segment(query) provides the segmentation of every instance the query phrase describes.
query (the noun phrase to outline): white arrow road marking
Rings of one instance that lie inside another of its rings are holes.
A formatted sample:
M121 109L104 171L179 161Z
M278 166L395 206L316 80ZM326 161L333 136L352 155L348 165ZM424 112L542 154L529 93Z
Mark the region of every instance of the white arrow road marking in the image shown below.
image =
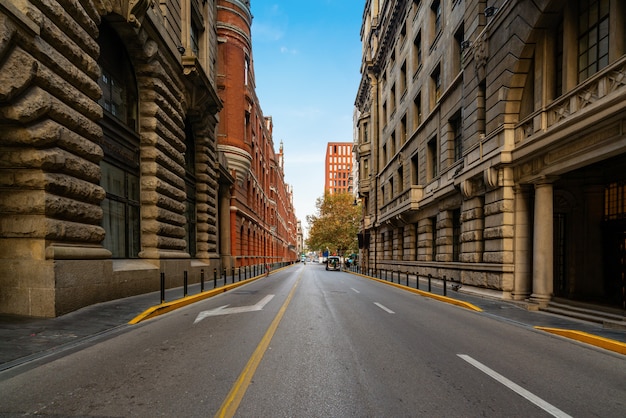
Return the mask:
M223 315L246 312L259 311L275 296L272 294L266 296L260 301L254 305L248 306L244 306L228 308L229 305L225 305L214 309L213 310L203 311L199 313L194 322L194 325L207 317L214 316Z
M554 406L547 402L520 386L469 356L464 354L456 354L461 358L497 381L531 402L555 417L562 418L572 418L572 417Z
M395 312L390 309L379 303L375 302L374 304L383 310L390 314L395 314Z

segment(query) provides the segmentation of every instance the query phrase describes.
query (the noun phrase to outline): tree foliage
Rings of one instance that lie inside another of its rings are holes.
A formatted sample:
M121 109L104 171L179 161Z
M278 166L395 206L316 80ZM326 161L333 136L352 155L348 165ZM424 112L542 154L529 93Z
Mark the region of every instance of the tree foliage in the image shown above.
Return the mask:
M309 233L306 242L309 249L319 251L323 251L329 249L331 253L338 253L346 255L357 251L358 245L357 236L361 211L360 205L354 205L354 197L351 193L333 194L326 193L323 197L319 197L316 201L317 214L313 215L307 215L307 220L309 227Z

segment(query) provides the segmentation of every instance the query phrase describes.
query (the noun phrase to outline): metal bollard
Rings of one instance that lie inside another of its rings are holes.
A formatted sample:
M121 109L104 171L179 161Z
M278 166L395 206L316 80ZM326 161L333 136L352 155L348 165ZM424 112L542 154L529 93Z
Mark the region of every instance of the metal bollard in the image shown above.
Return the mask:
M184 297L186 297L188 293L188 272L186 271L184 271L183 288Z
M446 275L443 275L443 296L447 296L447 282Z
M227 276L226 269L224 266L223 271L223 284L226 285L227 283Z
M231 267L231 273L232 279L232 283L235 283L235 272L234 267Z
M407 272L406 275L406 286L409 287L409 272Z
M165 274L166 273L162 272L160 274L160 291L161 303L164 303L165 301Z
M431 292L431 282L432 276L429 272L428 277L428 292Z
M203 292L204 290L204 279L205 281L204 273L204 269L201 269L201 273L200 277L201 281L201 287L200 291Z
M217 286L217 270L218 269L214 268L214 290Z
M239 267L238 272L238 281L241 281L241 267Z
M419 273L416 273L416 289L419 290Z

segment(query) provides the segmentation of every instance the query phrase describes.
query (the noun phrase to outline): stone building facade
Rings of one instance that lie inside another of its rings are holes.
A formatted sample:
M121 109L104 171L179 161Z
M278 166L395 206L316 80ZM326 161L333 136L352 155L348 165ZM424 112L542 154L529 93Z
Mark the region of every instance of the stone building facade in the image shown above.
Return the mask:
M218 149L217 128L223 104L218 94L218 2L209 0L161 1L78 0L74 1L0 0L0 313L47 317L59 315L94 303L159 289L160 273L165 273L167 287L182 286L184 271L189 273L189 283L198 282L201 273L221 269L230 259L224 259L222 250L231 243L230 200L237 176L223 152Z
M367 0L365 5L361 35L363 44L362 79L356 99L357 110L355 147L358 165L358 193L364 208L361 225L362 267L452 278L465 286L492 290L505 299L527 300L543 307L555 301L588 303L625 312L626 297L626 3L614 0L585 1Z
M253 61L251 31L252 17L249 1L231 0L218 0L218 92L224 104L218 128L218 148L227 160L235 181L231 189L229 208L231 242L223 242L222 253L230 255L232 265L237 267L258 264L271 264L294 261L298 259L297 244L297 222L293 204L293 191L285 180L283 143L279 145L278 153L274 147L272 118L264 116L255 89L256 84Z

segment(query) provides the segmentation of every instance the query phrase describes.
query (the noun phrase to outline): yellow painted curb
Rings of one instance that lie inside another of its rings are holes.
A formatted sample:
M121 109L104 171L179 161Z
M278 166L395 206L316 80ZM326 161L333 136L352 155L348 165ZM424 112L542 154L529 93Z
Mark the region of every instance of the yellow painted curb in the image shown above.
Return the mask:
M188 305L228 291L259 279L265 277L265 273L242 281L223 286L219 288L213 289L172 301L163 303L152 307L148 309L131 320L128 324L136 324ZM279 270L278 269L271 272L271 274Z
M470 310L478 312L482 312L482 309L468 302L458 300L445 296L439 295L413 288L403 285L390 282L369 276L353 272L349 272L355 275L372 280L385 284L392 286L418 294L422 296L434 299L447 303L462 307Z
M626 354L626 343L624 343L595 335L580 331L536 326L533 328L540 330L589 344L622 354Z

